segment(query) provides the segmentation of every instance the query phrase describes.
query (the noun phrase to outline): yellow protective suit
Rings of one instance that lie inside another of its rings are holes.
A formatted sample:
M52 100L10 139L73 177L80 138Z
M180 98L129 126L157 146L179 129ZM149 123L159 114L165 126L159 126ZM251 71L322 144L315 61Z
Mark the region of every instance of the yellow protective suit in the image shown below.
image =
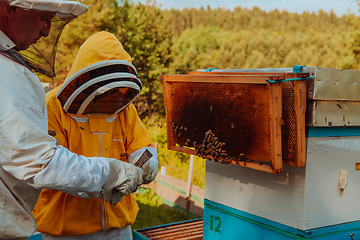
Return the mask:
M99 156L126 160L127 156L138 149L151 146L151 141L147 132L137 113L135 107L131 104L117 115L96 114L78 115L67 113L63 110L61 102L55 95L59 88L52 90L46 94L48 113L49 130L56 131L56 137L62 146L67 147L71 152L90 157ZM38 227L38 231L55 235L85 235L112 228L120 228L134 223L138 210L137 203L131 194L126 196L116 205L111 205L103 200L94 198L86 199L77 197L54 190L43 190L33 211ZM84 68L97 62L116 59L131 61L131 57L126 53L121 44L112 34L105 32L100 32L89 38L81 47L67 78Z

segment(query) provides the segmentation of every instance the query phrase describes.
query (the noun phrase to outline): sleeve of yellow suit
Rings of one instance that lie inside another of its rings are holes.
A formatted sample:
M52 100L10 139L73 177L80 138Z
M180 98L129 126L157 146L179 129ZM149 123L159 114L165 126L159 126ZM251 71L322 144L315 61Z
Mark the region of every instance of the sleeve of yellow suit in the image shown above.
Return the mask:
M120 115L122 125L125 130L124 133L125 143L125 147L128 155L137 150L145 146L150 147L152 146L151 140L147 131L143 123L139 117L136 109L132 103L124 110L124 114Z
M67 139L66 133L62 127L61 128L62 124L60 122L63 116L60 115L62 115L61 110L62 112L62 108L55 107L54 104L56 102L51 97L47 103L48 117L48 129L56 132L56 134L55 138L59 140L59 144L65 148L69 148L69 145Z
M147 149L152 153L152 157L149 160L143 167L144 173L143 178L145 183L149 183L153 181L158 173L158 166L157 153L156 149L152 147L151 141L148 133L143 123L140 119L138 115L135 107L131 104L125 111L124 123L127 127L125 133L125 141L129 163L134 164Z

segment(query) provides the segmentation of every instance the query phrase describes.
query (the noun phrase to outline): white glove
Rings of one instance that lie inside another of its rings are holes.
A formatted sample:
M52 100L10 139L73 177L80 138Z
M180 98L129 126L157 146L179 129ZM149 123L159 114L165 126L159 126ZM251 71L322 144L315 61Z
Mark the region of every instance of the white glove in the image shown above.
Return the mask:
M122 200L122 198L126 195L121 192L115 189L111 190L113 191L107 190L103 190L100 192L101 198L105 200L107 202L113 205L115 205Z
M126 162L121 161L116 159L106 158L109 163L110 169L109 173L108 178L105 183L102 187L100 194L104 200L112 204L117 204L121 200L124 195L128 195L131 193L136 191L138 187L143 183L143 179L144 171L140 168Z
M144 164L142 168L144 171L143 179L143 183L147 183L146 184L150 183L155 179L157 174L158 174L158 169L157 152L155 148L151 147L144 147L130 154L128 158L129 163L135 164L139 159L141 156L145 151L145 150L149 150L150 152L153 156Z

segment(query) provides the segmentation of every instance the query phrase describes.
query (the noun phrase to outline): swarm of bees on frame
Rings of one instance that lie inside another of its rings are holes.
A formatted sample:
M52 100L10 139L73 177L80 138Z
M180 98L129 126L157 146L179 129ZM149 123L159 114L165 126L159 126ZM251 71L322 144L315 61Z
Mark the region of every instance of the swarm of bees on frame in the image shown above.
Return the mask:
M234 162L239 163L237 162L253 161L249 159L245 159L245 154L241 153L238 157L228 155L226 151L221 148L227 144L218 140L220 139L209 129L205 134L202 143L193 142L192 144L196 151L196 155L200 157L210 159L223 164L229 164L234 161ZM181 126L176 126L174 122L172 122L172 126L175 133L177 137L180 137L184 131L188 131L187 127ZM187 146L191 146L191 140L187 139L184 145Z
M231 162L235 160L235 158L230 156L226 153L226 150L222 150L222 146L226 145L224 142L220 142L219 140L211 130L208 130L205 134L205 136L202 142L198 144L194 141L193 145L196 151L196 155L200 157L202 157L212 159L217 162L219 162L223 164L230 164Z

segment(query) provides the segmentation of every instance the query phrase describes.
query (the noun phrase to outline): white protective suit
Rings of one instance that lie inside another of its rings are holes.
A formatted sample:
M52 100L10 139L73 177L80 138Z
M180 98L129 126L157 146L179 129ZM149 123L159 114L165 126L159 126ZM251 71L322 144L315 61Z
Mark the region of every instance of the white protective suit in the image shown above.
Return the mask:
M54 189L69 193L86 192L98 192L118 187L123 183L129 184L130 191L134 191L142 182L143 170L130 164L116 167L123 170L115 173L118 177L115 181L107 182L108 178L115 179L108 174L114 170L111 159L99 158L88 158L74 154L67 149L57 145L55 138L48 135L48 128L45 100L45 93L42 85L36 75L26 67L13 60L1 52L13 48L15 44L0 30L0 159L0 239L13 239L30 237L36 230L36 222L31 212L35 205L41 188ZM126 173L131 174L136 177L130 178Z

